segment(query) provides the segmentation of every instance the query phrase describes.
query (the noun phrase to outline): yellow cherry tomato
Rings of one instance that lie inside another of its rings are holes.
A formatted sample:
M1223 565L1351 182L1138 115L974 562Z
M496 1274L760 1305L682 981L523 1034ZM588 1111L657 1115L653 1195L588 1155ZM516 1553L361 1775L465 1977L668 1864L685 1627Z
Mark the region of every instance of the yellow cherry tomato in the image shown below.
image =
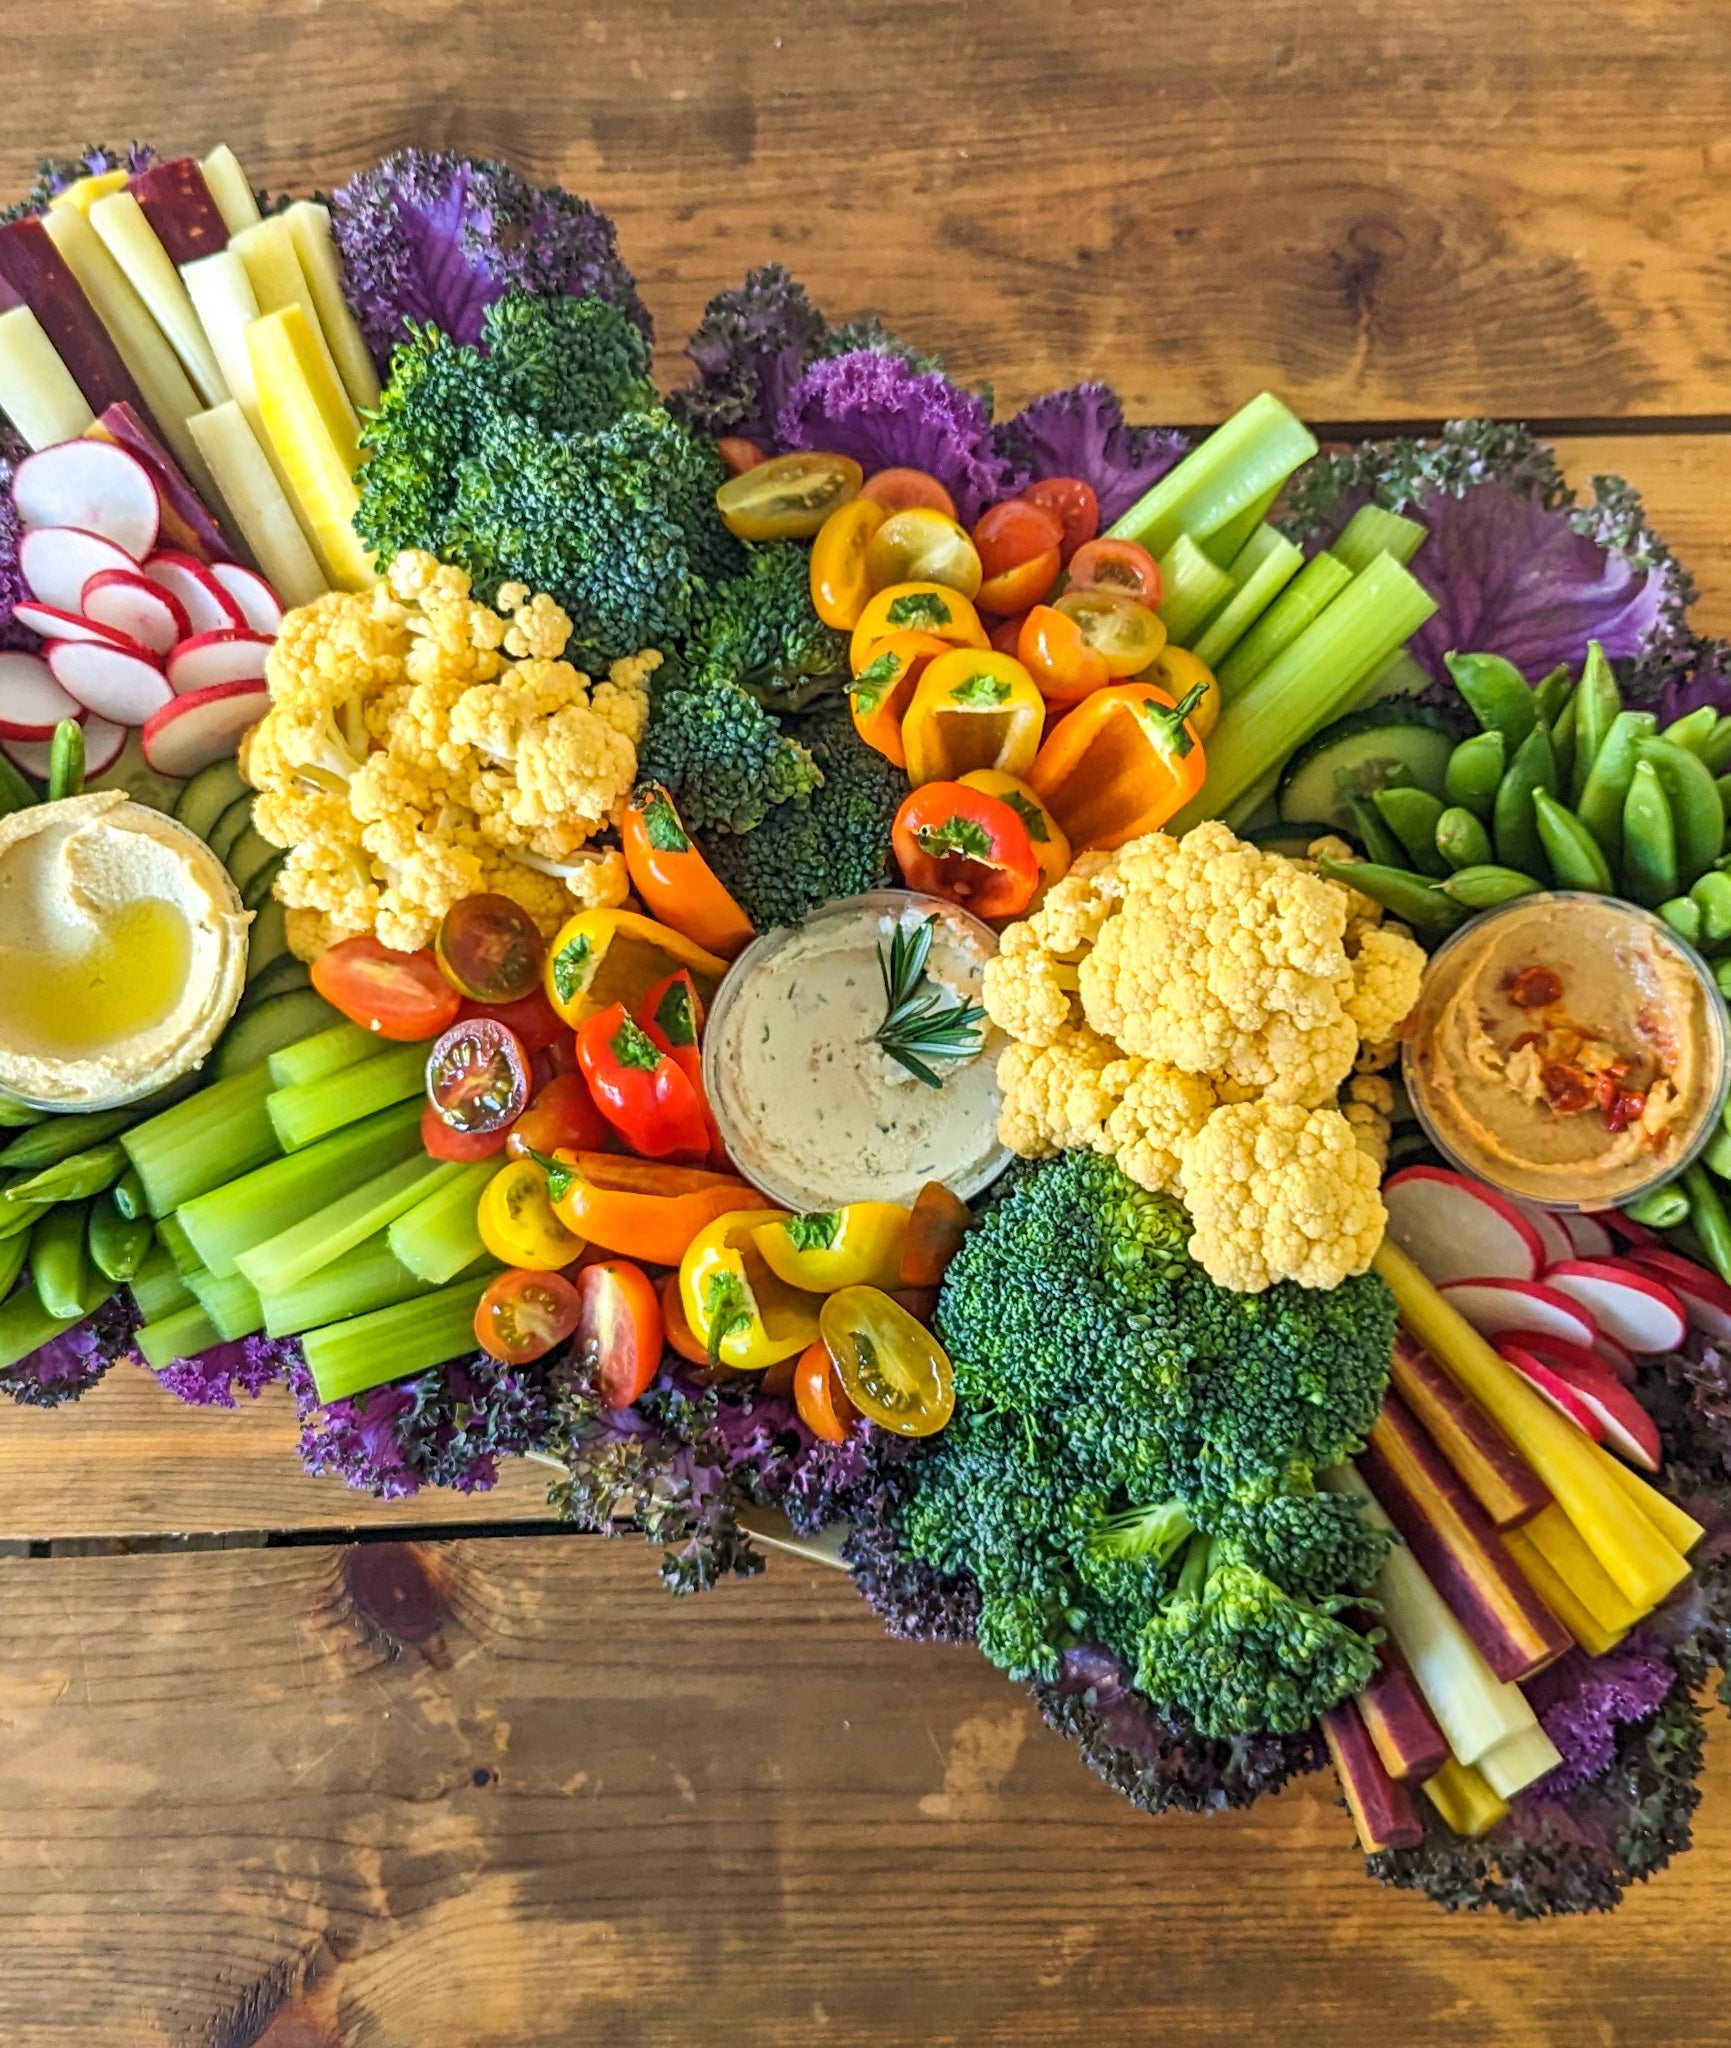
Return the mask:
M867 548L867 570L874 590L919 581L938 583L972 600L984 580L981 559L972 537L953 519L932 507L906 508L887 517L874 533Z
M1045 805L1026 782L997 768L970 771L959 778L963 785L999 798L1015 811L1027 828L1041 877L1030 909L1037 907L1046 890L1069 871L1072 856L1068 838Z
M856 625L876 586L867 569L868 544L889 515L875 499L860 497L843 504L828 516L814 541L809 565L810 593L819 618L835 629L849 632Z
M526 1158L511 1160L495 1174L481 1193L476 1216L477 1230L488 1252L507 1266L539 1271L558 1270L570 1264L584 1251L584 1241L559 1221L549 1197L547 1171L534 1162Z
M878 1287L852 1285L826 1298L820 1315L821 1334L845 1390L861 1413L894 1433L912 1437L930 1436L943 1428L954 1410L954 1392L950 1360L929 1330Z
M853 458L814 451L804 451L772 458L731 477L715 493L715 503L724 523L736 537L751 541L814 537L834 510L858 496L864 471Z
M745 1371L759 1371L803 1351L819 1335L816 1303L810 1294L785 1284L769 1267L755 1241L756 1230L785 1221L786 1211L761 1208L725 1213L699 1231L685 1251L679 1270L679 1292L687 1323L714 1363Z
M754 1229L753 1240L771 1270L790 1286L825 1294L859 1283L890 1289L898 1285L910 1217L908 1208L896 1203L861 1201L832 1211L790 1216Z
M1188 716L1188 722L1197 740L1206 740L1216 727L1221 707L1221 693L1214 673L1191 652L1168 643L1154 662L1139 678L1156 684L1176 703L1182 701L1198 683L1204 686L1205 694Z
M850 645L850 667L857 676L875 644L891 634L906 630L928 633L952 645L986 648L990 641L971 601L952 588L928 580L885 587L875 592L855 626Z
M1160 655L1167 643L1167 629L1158 614L1134 599L1106 589L1070 589L1054 601L1056 609L1076 622L1086 643L1103 659L1109 677L1118 678L1139 675Z
M1026 774L1039 751L1046 708L1029 671L1014 657L991 649L958 648L927 663L902 723L906 771L912 784L956 780L979 768L994 768L1016 776Z

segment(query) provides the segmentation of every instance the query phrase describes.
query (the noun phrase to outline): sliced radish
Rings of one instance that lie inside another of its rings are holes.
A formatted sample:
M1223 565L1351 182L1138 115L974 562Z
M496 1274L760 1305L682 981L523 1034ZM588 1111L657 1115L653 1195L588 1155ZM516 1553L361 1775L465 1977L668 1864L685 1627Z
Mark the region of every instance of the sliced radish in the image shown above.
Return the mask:
M1650 1472L1658 1472L1663 1455L1658 1429L1636 1396L1596 1360L1567 1363L1542 1361L1569 1384L1574 1393L1598 1418L1604 1444L1616 1454Z
M1559 1371L1513 1342L1502 1340L1496 1346L1499 1355L1554 1407L1597 1443L1604 1442L1604 1424L1598 1412L1581 1394L1574 1384Z
M1663 1247L1664 1241L1659 1233L1646 1225L1636 1222L1618 1209L1602 1211L1602 1219L1613 1235L1623 1240L1626 1244L1637 1247Z
M112 767L125 747L126 729L94 716L84 719L82 727L85 745L85 772L87 779L93 779ZM40 782L46 782L50 772L52 741L28 741L0 739L0 751L25 773Z
M1383 1187L1390 1237L1434 1285L1479 1278L1535 1279L1543 1262L1542 1240L1535 1227L1508 1198L1455 1171L1417 1164L1394 1174Z
M1691 1327L1722 1345L1731 1345L1731 1288L1717 1274L1666 1248L1636 1250L1625 1255L1627 1262L1670 1288L1681 1302Z
M239 564L215 560L210 566L210 573L241 612L248 627L259 633L274 636L282 624L283 607L275 592L263 577Z
M1639 1355L1676 1350L1687 1334L1687 1318L1682 1302L1670 1287L1626 1262L1583 1259L1563 1262L1546 1270L1545 1283L1581 1306L1610 1339Z
M1600 1259L1610 1257L1615 1249L1610 1231L1598 1216L1576 1211L1558 1213L1558 1220L1573 1246L1573 1256L1580 1259Z
M96 624L124 635L156 656L165 656L191 632L183 607L169 591L145 578L141 573L106 570L93 575L80 594L84 616Z
M19 569L33 598L74 615L81 610L81 594L86 583L105 568L133 574L137 566L131 556L113 542L95 533L71 527L40 527L23 533L19 547Z
M1511 1198L1519 1211L1532 1224L1540 1239L1544 1264L1575 1256L1573 1244L1558 1214L1536 1203L1517 1198Z
M263 680L266 658L275 642L270 637L248 631L231 629L197 634L175 646L165 663L167 680L177 696L229 683Z
M191 634L244 629L247 623L240 608L214 576L209 566L190 554L164 548L151 555L142 565L145 576L175 597L186 614Z
M136 563L143 560L156 544L160 522L160 502L153 480L137 458L112 442L79 438L44 448L20 462L13 483L13 496L22 528L77 528L103 536L120 548Z
M24 599L13 607L13 618L46 640L62 639L96 641L103 644L125 646L130 650L134 644L123 635L89 620L83 615L40 603L33 599Z
M145 657L93 642L61 641L51 644L47 657L55 681L95 715L125 725L141 725L173 695L160 669Z
M1614 1356L1602 1348L1605 1340L1601 1337L1592 1349L1540 1332L1523 1332L1516 1341L1518 1346L1566 1375L1573 1371L1608 1371L1623 1384L1633 1384L1634 1369L1626 1354L1618 1352Z
M244 681L222 684L184 696L174 697L147 721L141 738L147 764L159 773L182 779L235 752L243 735L267 710L270 696L262 682Z
M1594 1340L1593 1353L1622 1384L1634 1386L1637 1370L1635 1359L1623 1346L1610 1337L1601 1328Z
M1588 1311L1568 1296L1543 1283L1513 1279L1491 1278L1450 1283L1440 1290L1468 1322L1491 1340L1508 1333L1518 1341L1522 1331L1546 1332L1590 1349L1597 1329Z
M47 662L35 655L22 652L0 652L0 737L21 741L51 740L56 724L65 719L84 720L85 706L73 698L55 678Z

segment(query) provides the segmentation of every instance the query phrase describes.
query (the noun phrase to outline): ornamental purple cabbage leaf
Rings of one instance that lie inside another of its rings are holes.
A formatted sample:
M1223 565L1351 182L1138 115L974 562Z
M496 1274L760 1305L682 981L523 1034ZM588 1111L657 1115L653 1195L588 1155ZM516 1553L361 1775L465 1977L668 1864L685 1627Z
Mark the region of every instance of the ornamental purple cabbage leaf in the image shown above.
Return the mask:
M251 1399L283 1376L291 1363L300 1359L300 1347L294 1338L274 1339L256 1334L216 1345L200 1353L176 1358L154 1375L167 1391L189 1405L235 1408L237 1393Z
M1096 491L1102 530L1117 520L1180 459L1190 445L1183 434L1172 428L1128 426L1116 394L1104 382L1089 382L1041 395L995 431L998 452L1033 479L1062 476L1081 478Z
M1553 1799L1600 1779L1616 1761L1618 1726L1647 1719L1666 1701L1677 1676L1658 1645L1637 1632L1603 1656L1593 1659L1576 1649L1542 1672L1525 1689L1545 1731L1561 1753L1562 1763L1534 1786L1532 1795Z

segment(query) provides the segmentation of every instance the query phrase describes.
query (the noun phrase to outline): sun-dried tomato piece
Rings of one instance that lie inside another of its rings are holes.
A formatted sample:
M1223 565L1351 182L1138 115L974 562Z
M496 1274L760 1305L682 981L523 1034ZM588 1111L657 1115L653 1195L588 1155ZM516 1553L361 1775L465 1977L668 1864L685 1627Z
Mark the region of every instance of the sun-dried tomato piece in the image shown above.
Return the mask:
M1505 980L1504 987L1511 1003L1519 1008L1532 1009L1549 1007L1559 1001L1563 992L1560 977L1550 968L1535 964L1514 972Z

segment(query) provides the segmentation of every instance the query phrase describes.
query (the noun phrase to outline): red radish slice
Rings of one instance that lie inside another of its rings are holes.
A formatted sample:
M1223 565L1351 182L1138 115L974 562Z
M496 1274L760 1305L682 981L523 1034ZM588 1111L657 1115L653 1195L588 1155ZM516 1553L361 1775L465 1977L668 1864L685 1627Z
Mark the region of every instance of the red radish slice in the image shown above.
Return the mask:
M158 773L183 779L216 761L234 754L244 733L262 717L269 704L269 694L262 682L244 681L224 684L172 699L146 722L141 740L147 764Z
M1682 1304L1691 1327L1720 1344L1731 1346L1731 1288L1715 1273L1678 1254L1658 1247L1634 1251L1626 1255L1627 1262L1672 1289Z
M275 641L265 635L231 629L194 635L177 645L166 659L166 676L175 694L182 695L228 683L262 680L265 672L265 660Z
M1619 1210L1612 1209L1602 1212L1602 1219L1613 1234L1629 1245L1642 1248L1663 1247L1664 1241L1658 1232L1633 1220Z
M171 593L137 573L101 571L91 578L82 591L82 608L86 619L124 635L159 657L166 655L191 632L184 610Z
M71 614L80 612L82 590L91 577L106 569L134 574L137 566L132 557L113 542L97 534L71 527L42 527L24 532L19 545L19 569L33 598Z
M1418 1164L1395 1173L1383 1187L1390 1238L1435 1286L1463 1279L1500 1278L1532 1281L1543 1263L1542 1241L1535 1227L1508 1198L1457 1172Z
M79 613L73 613L25 598L14 606L13 615L17 622L45 639L93 640L106 644L131 646L124 636L92 622Z
M1534 1331L1554 1335L1590 1349L1597 1329L1588 1311L1568 1296L1543 1283L1498 1278L1450 1283L1439 1291L1482 1334L1494 1340L1507 1333L1518 1341L1521 1332Z
M1604 1424L1598 1412L1562 1373L1516 1344L1503 1340L1496 1345L1499 1355L1557 1410L1579 1427L1596 1443L1604 1442Z
M114 765L125 747L126 729L93 716L82 721L85 746L85 772L87 779L93 779ZM0 751L25 773L39 782L46 782L50 771L52 745L51 741L20 741L0 739Z
M1581 1306L1613 1341L1640 1355L1676 1350L1687 1334L1687 1317L1682 1303L1670 1287L1623 1261L1581 1260L1565 1262L1546 1270L1545 1283Z
M160 669L141 656L93 642L60 641L52 644L47 658L55 680L82 705L100 717L128 726L142 724L173 695Z
M143 563L143 574L176 597L187 617L191 633L244 629L247 623L239 607L215 578L209 566L190 555L174 550L159 550Z
M1575 1256L1573 1245L1558 1214L1538 1204L1517 1198L1510 1198L1518 1210L1533 1226L1541 1242L1543 1264Z
M1597 1216L1581 1212L1559 1212L1558 1220L1572 1243L1574 1258L1592 1260L1610 1257L1614 1250L1613 1239L1605 1224Z
M246 625L256 632L273 636L280 628L283 617L283 606L271 586L259 575L239 564L217 561L210 565L211 574L244 616Z
M1602 1431L1602 1440L1613 1453L1651 1473L1659 1470L1663 1452L1658 1429L1638 1399L1596 1360L1561 1362L1553 1359L1540 1361L1567 1383L1575 1394L1596 1416Z
M86 708L57 682L47 662L35 655L22 652L0 652L0 737L20 741L51 740L56 724L65 719L84 720Z
M13 483L13 496L22 528L78 528L106 537L137 563L156 545L160 522L160 504L153 480L136 457L111 442L81 438L60 443L34 453L19 464Z
M1516 1341L1519 1347L1567 1376L1573 1372L1611 1371L1612 1376L1627 1384L1633 1384L1634 1369L1626 1354L1618 1352L1615 1357L1601 1348L1605 1340L1601 1337L1592 1349L1539 1332L1524 1332L1515 1340L1499 1340L1499 1349L1501 1342Z
M1633 1386L1636 1378L1636 1362L1631 1354L1601 1329L1594 1340L1593 1353L1622 1384Z

